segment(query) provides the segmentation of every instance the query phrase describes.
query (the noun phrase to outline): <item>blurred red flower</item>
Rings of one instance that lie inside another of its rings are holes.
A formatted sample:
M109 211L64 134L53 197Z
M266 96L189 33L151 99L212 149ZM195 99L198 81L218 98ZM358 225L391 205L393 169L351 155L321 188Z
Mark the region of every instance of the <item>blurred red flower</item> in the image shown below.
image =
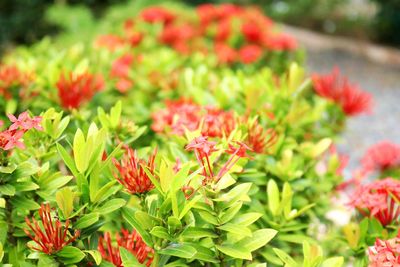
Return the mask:
M396 144L392 143L388 141L382 141L372 146L367 150L362 159L362 164L364 172L379 171L383 171L390 168L399 167L400 165L400 146Z
M143 20L148 23L159 23L168 24L175 20L175 15L168 10L162 7L157 6L153 6L142 10L140 15Z
M350 84L347 78L340 76L340 72L338 68L334 68L332 73L326 75L314 74L312 77L314 88L317 94L324 98L331 100L340 106L344 113L350 116L370 111L372 107L372 95L359 89L357 85Z
M382 240L377 238L373 247L369 247L368 251L369 257L369 267L381 267L385 266L398 267L400 266L400 240L399 235L397 237L387 240Z
M102 90L104 86L104 81L101 75L94 75L87 72L80 74L76 75L71 72L67 74L63 72L60 77L56 85L58 89L58 94L62 107L69 109L78 108L85 102L91 100L94 95L98 92Z
M386 179L375 181L365 185L359 185L351 195L350 205L354 207L365 217L374 217L381 222L382 225L385 226L398 221L400 210L399 206L397 202L400 198L400 182L391 178L384 178Z
M261 47L260 46L249 44L251 45L246 45L240 48L239 53L239 57L241 62L245 64L249 64L253 63L257 61L262 57L263 53L263 51Z

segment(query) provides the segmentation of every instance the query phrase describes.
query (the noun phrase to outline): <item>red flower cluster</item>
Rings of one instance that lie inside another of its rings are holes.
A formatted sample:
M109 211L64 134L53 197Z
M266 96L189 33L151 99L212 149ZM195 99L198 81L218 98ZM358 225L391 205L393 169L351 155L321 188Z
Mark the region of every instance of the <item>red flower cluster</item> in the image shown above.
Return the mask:
M400 198L400 182L391 178L387 178L385 179L376 181L366 185L360 185L351 195L350 205L356 208L363 216L374 217L381 222L382 225L385 226L398 221L400 210L399 206L397 202Z
M208 140L208 136L200 136L195 138L186 146L186 150L195 152L196 158L199 164L202 166L204 179L203 180L203 184L207 184L211 182L218 182L224 175L230 171L240 158L249 158L247 151L251 150L247 145L243 143L238 141L233 144L229 144L229 148L225 152L231 156L220 169L218 173L215 176L213 169L213 164L210 160L210 156L215 152L218 151L215 147L216 143Z
M388 240L383 240L377 239L373 247L370 247L368 251L369 257L369 267L381 267L385 266L389 267L400 267L400 237L398 236Z
M127 20L124 25L124 29L123 27L124 32L123 37L121 37L117 35L109 34L105 35L101 35L96 39L95 44L98 47L104 47L111 51L115 51L116 49L125 46L123 45L128 45L132 47L135 47L140 44L143 38L143 34L140 32L136 31L134 25L134 21L132 20Z
M106 232L103 237L99 237L98 249L102 256L102 258L118 267L123 267L122 260L120 254L119 248L121 247L126 249L130 252L135 256L139 263L147 265L145 266L150 266L152 262L154 252L152 248L148 247L142 239L140 235L134 230L130 234L127 230L123 229L121 230L122 236L118 233L116 234L116 238L117 246L113 246L110 233Z
M25 73L21 71L14 65L0 65L0 96L2 96L6 99L10 99L14 93L9 90L15 87L25 87L29 85L29 84L32 80L32 75L28 73ZM22 92L19 93L22 94Z
M115 78L116 80L116 89L122 93L126 93L133 85L133 81L130 77L129 73L131 66L135 59L135 57L131 54L125 54L113 61L111 72L110 74L111 78Z
M265 153L267 149L274 145L277 141L278 140L278 136L275 130L271 128L266 130L264 130L262 126L259 124L257 120L256 120L249 125L248 133L246 143L251 147L253 151L260 154Z
M142 159L138 159L137 152L130 148L127 148L125 154L120 162L113 158L113 162L119 173L114 174L114 175L118 182L126 188L129 193L136 194L140 194L145 193L149 191L155 187L148 176L144 170L146 167L153 175L155 168L155 159L157 151L158 150L154 150L154 152L149 158L147 163Z
M166 101L166 109L160 110L152 114L153 122L152 129L157 132L164 132L169 128L173 134L182 135L184 134L185 129L192 131L199 129L201 127L201 134L212 137L218 137L227 136L236 128L236 120L234 114L231 112L226 111L213 107L203 107L194 103L191 100L183 99Z
M392 143L388 141L382 141L370 147L366 152L362 160L362 166L365 173L373 171L384 171L384 170L400 166L400 146L396 144Z
M372 95L359 89L356 85L352 84L348 81L346 77L340 76L340 72L338 68L334 68L331 74L324 75L314 74L312 77L314 88L317 94L324 98L328 99L333 101L340 106L344 113L350 116L370 111L372 107Z
M266 50L293 50L297 48L297 44L295 40L287 35L275 32L273 22L259 10L255 8L245 8L231 4L225 4L217 5L205 4L197 7L197 11L198 21L193 21L184 17L180 17L162 7L151 7L142 11L141 16L142 20L148 23L163 23L163 29L159 37L160 42L169 46L182 53L189 53L197 51L202 52L207 52L208 41L213 42L214 50L220 63L225 63L230 64L236 62L241 62L245 64L253 63L261 59ZM241 41L239 47L232 47L230 43L233 36ZM239 25L237 29L233 26Z
M32 222L27 218L25 218L26 223L33 233L33 236L28 229L24 230L27 236L31 238L38 246L31 246L30 248L34 250L40 251L47 254L51 254L55 253L59 251L64 247L73 242L79 237L80 233L79 231L75 231L73 236L69 236L68 225L69 227L69 220L66 221L64 227L58 218L53 218L51 214L51 209L49 204L42 204L39 210L39 215L42 223L42 227L33 217Z
M8 117L12 124L9 128L1 132L0 133L0 149L5 150L10 150L14 148L14 147L18 147L22 149L25 147L21 140L25 132L33 128L39 130L43 130L41 123L42 118L38 116L31 119L27 112L23 112L16 118L13 114L8 114ZM0 126L4 124L1 120Z
M69 109L78 108L85 102L91 100L94 95L98 92L102 90L104 86L104 81L101 75L94 75L87 72L80 74L76 75L71 72L68 74L62 73L56 85L58 89L58 95L61 102L62 107Z

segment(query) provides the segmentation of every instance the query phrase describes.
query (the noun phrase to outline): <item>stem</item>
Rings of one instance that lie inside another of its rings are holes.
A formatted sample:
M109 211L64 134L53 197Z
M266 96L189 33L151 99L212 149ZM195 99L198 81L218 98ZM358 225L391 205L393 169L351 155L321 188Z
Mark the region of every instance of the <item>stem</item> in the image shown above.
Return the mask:
M153 258L153 260L151 266L154 267L158 267L159 260L159 256L155 251Z
M12 219L12 207L10 203L10 199L8 196L6 199L5 197L6 205L5 209L6 221L8 226L7 235L7 239L12 248L16 246L16 240L14 236L13 235L14 229Z

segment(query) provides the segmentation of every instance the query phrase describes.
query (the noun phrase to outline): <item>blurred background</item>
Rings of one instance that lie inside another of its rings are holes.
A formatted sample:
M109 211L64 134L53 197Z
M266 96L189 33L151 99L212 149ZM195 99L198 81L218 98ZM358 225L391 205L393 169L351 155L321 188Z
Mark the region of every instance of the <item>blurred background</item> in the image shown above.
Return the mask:
M343 35L399 47L400 43L400 0L242 0L230 1L216 0L212 1L192 0L184 0L187 4L195 5L207 2L217 3L224 2L243 4L255 4L261 7L271 17L282 22L334 35ZM46 35L56 33L59 29L48 20L47 11L54 3L61 3L76 5L84 5L88 7L96 19L100 19L107 6L128 1L126 0L0 0L0 43L2 47L15 43L31 43Z
M309 72L328 73L334 66L338 66L350 81L373 94L375 102L373 114L350 119L339 148L342 152L350 155L350 166L357 166L359 159L369 146L381 140L389 140L400 144L400 127L396 127L400 119L400 62L400 46L400 0L241 0L231 1L216 0L208 2L215 3L227 2L246 5L257 5L263 9L266 14L277 21L292 26L283 28L296 37L307 52L307 68ZM130 1L144 1L142 0L0 0L0 51L7 51L20 44L31 44L46 36L68 31L70 33L78 32L83 36L79 36L80 40L88 36L77 29L87 28L86 34L90 35L90 25L101 19L109 6ZM199 0L184 0L188 5L198 5L208 1ZM67 11L57 10L57 6L72 5ZM156 4L161 1L143 0Z

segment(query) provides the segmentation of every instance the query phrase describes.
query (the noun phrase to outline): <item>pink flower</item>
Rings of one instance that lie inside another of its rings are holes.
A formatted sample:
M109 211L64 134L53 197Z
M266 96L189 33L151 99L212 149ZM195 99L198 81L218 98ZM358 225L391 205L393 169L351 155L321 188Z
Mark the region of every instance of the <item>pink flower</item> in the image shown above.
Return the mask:
M369 248L368 252L369 256L369 267L400 267L400 240L399 236L388 240L384 240L376 239L374 246Z
M17 119L14 115L10 114L7 115L9 119L13 124L9 127L9 130L15 130L17 129L26 130L26 131L31 129L34 128L38 130L43 130L41 123L42 118L39 116L33 117L35 118L30 118L27 112L24 112L19 115Z
M241 62L245 64L249 64L253 63L257 61L262 57L263 53L263 52L262 48L256 45L246 45L239 49L239 57Z
M25 148L25 146L21 140L25 132L22 130L15 131L17 130L11 131L7 130L0 133L0 144L4 144L4 146L0 146L5 150L10 150L16 147L23 149Z
M350 84L346 77L340 77L340 72L338 68L334 68L331 74L324 75L314 74L312 77L314 88L317 94L324 98L331 100L337 104L341 107L344 113L350 116L355 115L362 113L369 112L372 107L372 97L370 94L359 89L357 85Z
M378 171L383 171L387 169L398 167L400 166L400 146L396 144L392 143L388 141L382 141L370 147L366 152L361 162L362 162L363 169L365 172L369 172L377 170Z
M400 214L400 209L397 202L400 197L400 182L391 178L384 178L386 179L375 181L365 185L360 185L351 195L351 200L349 204L357 209L363 216L370 217L375 217L384 226L397 222Z

